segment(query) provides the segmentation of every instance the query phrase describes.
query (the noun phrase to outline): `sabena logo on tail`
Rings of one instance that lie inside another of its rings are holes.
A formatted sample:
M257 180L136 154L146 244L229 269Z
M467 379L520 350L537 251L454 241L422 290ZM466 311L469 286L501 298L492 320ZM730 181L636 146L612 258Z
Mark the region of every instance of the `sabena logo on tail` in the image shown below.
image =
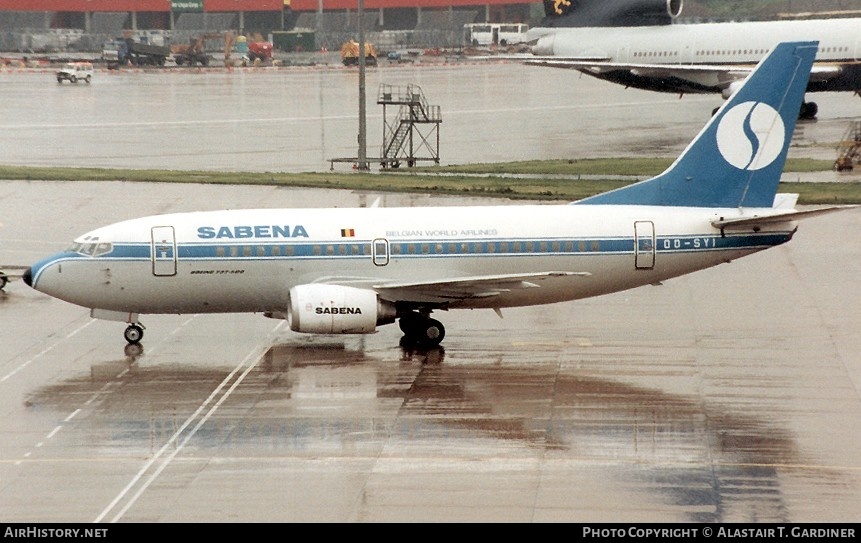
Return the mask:
M786 129L779 112L766 103L752 101L738 104L725 113L721 119L716 132L717 145L720 153L727 162L738 169L753 171L764 168L772 164L782 152L786 136Z
M772 207L808 82L817 47L817 42L790 42L780 44L754 69L741 86L717 112L671 166L656 177L578 201L577 204L620 205L639 205L726 208L747 207Z

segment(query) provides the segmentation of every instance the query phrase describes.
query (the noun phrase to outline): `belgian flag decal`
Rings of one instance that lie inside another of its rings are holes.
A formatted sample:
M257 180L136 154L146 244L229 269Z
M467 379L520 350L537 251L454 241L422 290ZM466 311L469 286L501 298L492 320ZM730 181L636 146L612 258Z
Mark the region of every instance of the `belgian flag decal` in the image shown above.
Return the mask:
M341 237L355 237L355 230L352 228L348 228L344 229L341 229Z

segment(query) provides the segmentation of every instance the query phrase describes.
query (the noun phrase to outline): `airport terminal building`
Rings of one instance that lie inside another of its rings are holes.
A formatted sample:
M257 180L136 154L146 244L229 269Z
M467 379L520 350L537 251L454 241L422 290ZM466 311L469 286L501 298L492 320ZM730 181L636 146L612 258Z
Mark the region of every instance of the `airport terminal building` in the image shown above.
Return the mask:
M123 30L185 38L196 33L235 30L242 33L257 33L266 36L274 32L300 31L316 33L316 47L335 47L356 34L358 7L358 0L33 0L23 3L19 0L0 0L0 46L4 50L32 50L63 48L76 40L80 49L96 47L107 37L119 35ZM363 4L363 28L375 42L382 44L414 45L447 47L462 44L464 24L480 22L501 22L526 23L543 15L542 3L518 0L365 0ZM27 43L33 39L47 43Z
M276 37L289 38L283 33L300 32L305 38L300 42L308 47L334 49L355 36L358 28L358 0L27 0L0 0L0 50L38 53L62 50L97 51L105 40L133 32L140 39L182 41L204 34L230 31L246 35L257 34L280 45ZM545 3L556 4L551 0L363 0L362 23L367 39L385 48L454 48L468 43L464 25L478 23L504 23L538 25L545 16ZM730 7L732 18L774 19L792 13L829 13L833 11L860 10L861 0L787 0L758 4L745 9L733 2L705 4L702 0L675 0L684 9L678 22L725 18ZM590 0L570 3L570 9L601 8L637 12L637 6L663 4L664 0Z

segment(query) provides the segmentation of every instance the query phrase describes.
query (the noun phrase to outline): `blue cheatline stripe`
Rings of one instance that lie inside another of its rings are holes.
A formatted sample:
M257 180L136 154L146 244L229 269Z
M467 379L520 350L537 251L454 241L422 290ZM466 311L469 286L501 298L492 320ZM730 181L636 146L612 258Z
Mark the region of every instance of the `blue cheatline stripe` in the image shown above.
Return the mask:
M594 256L632 254L635 248L635 237L621 238L555 238L491 240L409 240L389 241L389 256L393 259L440 257L454 258L463 257L523 257L537 255L554 256ZM208 243L180 244L176 249L178 261L218 261L343 259L358 260L370 259L372 242L367 240L345 242L337 241L314 243L305 242L297 243ZM792 232L734 235L704 235L662 236L654 239L655 251L660 254L766 248L784 243L791 238ZM97 257L65 252L33 265L34 280L46 264L74 260L151 261L151 245L144 243L131 244L115 244L110 253ZM651 237L638 239L640 251L651 251Z

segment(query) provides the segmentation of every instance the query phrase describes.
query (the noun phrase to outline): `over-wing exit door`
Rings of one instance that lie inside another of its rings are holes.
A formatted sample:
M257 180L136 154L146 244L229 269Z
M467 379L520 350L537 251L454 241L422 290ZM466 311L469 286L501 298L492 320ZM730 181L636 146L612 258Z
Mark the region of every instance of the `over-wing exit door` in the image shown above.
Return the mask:
M650 221L637 221L634 223L635 235L635 265L636 269L650 269L654 268L655 262L655 253L656 249L655 242L655 234L654 223Z
M151 249L153 274L156 276L173 276L177 274L176 251L176 244L173 226L158 226L152 228L151 233L152 244Z

